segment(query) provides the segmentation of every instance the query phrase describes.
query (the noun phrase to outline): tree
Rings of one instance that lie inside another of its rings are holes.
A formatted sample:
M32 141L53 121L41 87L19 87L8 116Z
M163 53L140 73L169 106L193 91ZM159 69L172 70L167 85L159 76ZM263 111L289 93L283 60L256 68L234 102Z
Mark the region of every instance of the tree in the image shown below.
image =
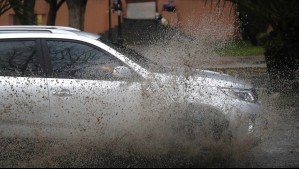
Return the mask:
M237 10L240 23L240 27L243 39L245 40L249 40L254 46L258 45L261 38L261 35L265 33L267 30L269 26L269 24L263 19L265 18L258 17L251 11L246 10L243 6L237 6L236 10Z
M62 5L66 0L45 0L49 5L50 8L49 9L48 17L47 21L47 25L55 25L56 20L56 16L57 12L60 8Z
M11 9L11 5L9 4L8 0L0 0L0 16L10 9Z
M87 2L87 0L66 0L69 12L69 26L75 28L82 30L84 30L84 21L85 13Z
M290 86L289 84L281 82L293 82L298 80L299 68L299 4L299 0L245 0L230 0L239 6L246 12L252 15L257 18L261 18L271 26L273 30L271 31L264 44L265 50L265 57L268 71L272 84L275 89L284 88ZM283 84L282 87L278 85Z
M262 20L272 27L272 30L267 37L264 42L266 64L272 87L272 89L277 90L286 89L284 88L298 89L299 85L299 80L298 82L299 74L299 9L299 1L297 0L228 0L218 0L219 5L221 1L230 1L237 5L239 9L243 12L249 15L254 18L259 18L257 19Z
M36 24L36 18L34 13L35 1L36 0L8 0L9 3L13 9L17 17L22 25L32 25Z

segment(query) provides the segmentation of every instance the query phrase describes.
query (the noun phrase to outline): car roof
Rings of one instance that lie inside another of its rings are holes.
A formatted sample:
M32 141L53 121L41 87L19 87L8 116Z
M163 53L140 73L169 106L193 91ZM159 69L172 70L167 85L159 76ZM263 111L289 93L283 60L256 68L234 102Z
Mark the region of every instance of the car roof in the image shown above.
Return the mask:
M26 34L40 34L38 35L47 34L51 34L55 35L56 34L74 35L83 36L92 39L99 39L102 37L100 36L92 33L81 31L78 29L73 28L69 27L61 26L48 26L28 25L17 25L15 26L0 26L0 35L3 34L19 34L17 35Z

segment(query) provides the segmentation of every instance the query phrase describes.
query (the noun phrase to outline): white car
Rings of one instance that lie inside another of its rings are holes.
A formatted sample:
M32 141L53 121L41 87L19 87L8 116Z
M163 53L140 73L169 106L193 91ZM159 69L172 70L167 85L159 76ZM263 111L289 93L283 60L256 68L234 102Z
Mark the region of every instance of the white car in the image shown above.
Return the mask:
M162 66L127 49L116 49L101 41L100 36L66 27L34 26L1 26L0 31L0 121L0 137L49 138L72 138L86 136L91 139L106 140L127 135L131 138L147 139L156 134L159 138L168 136L172 138L176 135L190 139L195 139L199 137L218 139L227 134L233 137L238 137L242 134L249 134L255 131L256 121L263 115L253 86L228 75L210 71L184 68L172 68Z

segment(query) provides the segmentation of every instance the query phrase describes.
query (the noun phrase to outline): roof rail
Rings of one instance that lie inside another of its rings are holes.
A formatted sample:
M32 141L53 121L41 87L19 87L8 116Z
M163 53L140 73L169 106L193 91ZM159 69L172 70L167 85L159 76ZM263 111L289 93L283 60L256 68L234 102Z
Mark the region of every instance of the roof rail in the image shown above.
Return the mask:
M71 28L73 27L57 26L50 26L40 25L42 26L36 25L15 25L13 26L0 26L0 30L20 30L22 29L27 30L32 29L30 30L43 29L52 29L61 30L65 30L80 31L79 29Z
M78 29L73 28L69 27L59 26L46 26L28 25L30 26L24 25L18 25L14 26L0 26L0 34L11 33L41 33L60 34L67 34L83 36L93 39L99 39L100 37L101 36L92 33L81 31Z
M49 34L54 33L52 31L48 30L1 30L0 28L0 34L15 33L51 33Z

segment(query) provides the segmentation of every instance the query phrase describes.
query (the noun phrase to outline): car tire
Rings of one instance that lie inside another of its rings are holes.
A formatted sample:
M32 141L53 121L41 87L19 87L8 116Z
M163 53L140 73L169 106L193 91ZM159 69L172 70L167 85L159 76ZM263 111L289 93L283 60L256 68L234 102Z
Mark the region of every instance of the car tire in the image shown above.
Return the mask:
M172 124L173 128L180 136L188 141L207 142L212 141L217 142L222 141L226 142L230 142L232 134L229 128L229 121L225 117L225 115L218 110L209 106L205 105L199 105L190 104L186 105L179 105L171 106L171 110L173 114L175 114L176 119L177 123L176 124Z

